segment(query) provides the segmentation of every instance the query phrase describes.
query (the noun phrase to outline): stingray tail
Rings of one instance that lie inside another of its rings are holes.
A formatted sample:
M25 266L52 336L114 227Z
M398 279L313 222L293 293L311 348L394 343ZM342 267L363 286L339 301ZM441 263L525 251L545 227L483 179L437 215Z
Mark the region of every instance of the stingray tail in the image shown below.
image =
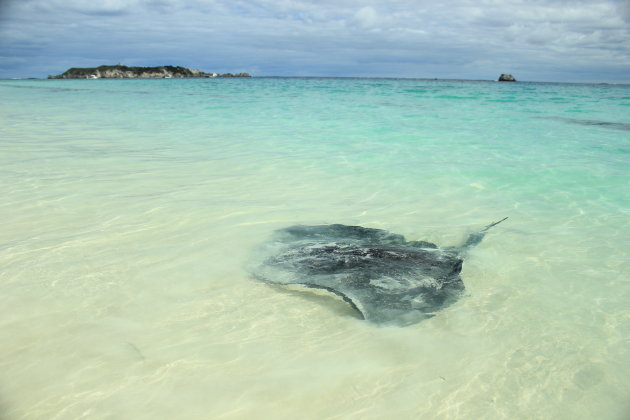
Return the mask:
M507 219L509 217L506 217L496 222L494 222L488 225L480 231L470 234L466 241L462 245L457 248L459 253L462 253L475 246L479 244L483 239L487 231L491 228L497 225Z

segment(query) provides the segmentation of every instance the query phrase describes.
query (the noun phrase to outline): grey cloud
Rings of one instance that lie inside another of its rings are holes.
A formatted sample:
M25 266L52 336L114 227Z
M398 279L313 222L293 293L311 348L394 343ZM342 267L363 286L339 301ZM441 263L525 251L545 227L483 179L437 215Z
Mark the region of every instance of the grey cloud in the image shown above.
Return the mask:
M322 0L250 0L102 0L98 3L75 0L15 0L6 6L0 32L0 55L40 63L40 73L65 71L66 62L77 66L120 62L142 65L179 64L215 71L255 71L256 75L348 75L495 78L497 72L511 71L522 79L544 78L544 69L549 68L549 76L565 80L588 79L574 67L595 59L608 80L627 80L618 67L630 61L630 38L627 22L630 1L530 1L512 0L498 3L461 0L449 2L392 0L388 1ZM597 70L588 66L590 80L597 80ZM16 75L0 68L0 75ZM21 65L15 60L15 72Z

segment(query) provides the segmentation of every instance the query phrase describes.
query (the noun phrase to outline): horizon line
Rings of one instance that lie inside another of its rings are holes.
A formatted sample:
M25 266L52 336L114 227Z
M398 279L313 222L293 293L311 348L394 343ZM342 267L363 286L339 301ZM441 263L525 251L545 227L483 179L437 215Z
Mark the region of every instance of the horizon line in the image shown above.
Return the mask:
M300 76L278 75L268 75L258 76L250 75L250 77L243 79L271 79L275 78L280 79L365 79L392 80L412 80L435 81L489 82L499 82L497 79L476 79L454 78L422 77L394 76ZM500 82L508 84L529 83L564 84L604 85L613 85L617 86L630 85L630 81L626 82L569 82L564 82L537 80L518 80L514 82ZM14 77L4 78L0 77L0 80L83 80L79 78L57 79L49 79L46 77ZM101 78L100 80L126 80L127 78ZM198 77L187 77L183 78L175 78L169 80L188 79L193 79ZM128 78L130 80L140 79L147 80L154 78ZM156 80L162 80L157 77Z

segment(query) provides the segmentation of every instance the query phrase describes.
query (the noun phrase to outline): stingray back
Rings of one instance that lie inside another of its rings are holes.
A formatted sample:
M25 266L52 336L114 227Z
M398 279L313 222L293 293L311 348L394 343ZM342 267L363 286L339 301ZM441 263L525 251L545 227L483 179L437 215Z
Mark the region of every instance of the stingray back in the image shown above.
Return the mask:
M464 285L459 275L463 262L454 252L440 249L432 243L420 241L406 241L404 237L384 230L342 225L323 225L319 226L294 226L277 231L265 248L265 256L262 264L255 272L256 277L269 283L296 284L327 290L342 297L357 309L366 320L377 323L389 323L403 325L417 322L456 300L464 290Z

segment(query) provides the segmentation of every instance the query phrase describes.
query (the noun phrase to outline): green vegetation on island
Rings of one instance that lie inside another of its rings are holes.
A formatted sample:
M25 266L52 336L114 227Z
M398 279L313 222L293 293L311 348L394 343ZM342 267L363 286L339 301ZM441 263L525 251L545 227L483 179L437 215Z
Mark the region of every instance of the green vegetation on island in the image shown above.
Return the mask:
M238 73L234 74L230 73L221 74L213 73L207 73L200 70L186 68L179 66L137 67L131 67L120 64L115 65L104 65L92 68L71 68L59 75L49 75L47 79L79 79L84 78L88 79L109 78L180 78L201 77L205 78L222 77L252 77L247 73Z

